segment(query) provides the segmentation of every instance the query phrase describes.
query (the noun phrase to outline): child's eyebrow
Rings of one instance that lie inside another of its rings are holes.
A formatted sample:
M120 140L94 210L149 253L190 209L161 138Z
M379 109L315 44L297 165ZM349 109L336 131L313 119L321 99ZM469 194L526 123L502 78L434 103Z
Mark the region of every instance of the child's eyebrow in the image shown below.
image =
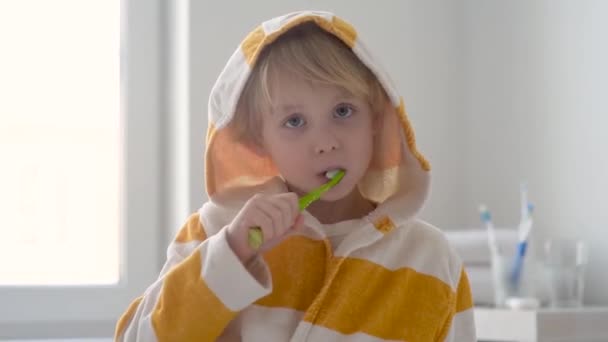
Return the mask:
M272 111L271 110L272 115L279 114L284 114L288 113L288 114L300 111L306 106L299 104L295 104L287 103L285 104L281 104L274 107ZM357 97L351 92L345 89L336 94L333 101L346 100L351 100Z
M302 105L292 104L285 104L283 105L277 106L272 112L273 114L277 113L281 114L282 113L291 113L296 112L302 109L303 107Z
M357 97L351 92L345 89L341 91L335 96L334 101L341 100L349 100Z

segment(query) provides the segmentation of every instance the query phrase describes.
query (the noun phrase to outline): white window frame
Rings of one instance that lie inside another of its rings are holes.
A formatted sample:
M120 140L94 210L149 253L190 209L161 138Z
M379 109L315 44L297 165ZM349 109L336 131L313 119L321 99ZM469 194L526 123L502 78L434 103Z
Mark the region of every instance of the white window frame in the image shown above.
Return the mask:
M162 223L166 215L163 211L163 154L161 144L164 135L161 115L163 104L161 84L163 76L163 10L161 0L121 0L121 101L123 136L123 167L121 181L123 185L120 250L120 279L118 285L98 286L30 286L0 287L0 339L29 338L112 337L118 317L126 310L128 304L142 293L158 276L167 240L167 232Z

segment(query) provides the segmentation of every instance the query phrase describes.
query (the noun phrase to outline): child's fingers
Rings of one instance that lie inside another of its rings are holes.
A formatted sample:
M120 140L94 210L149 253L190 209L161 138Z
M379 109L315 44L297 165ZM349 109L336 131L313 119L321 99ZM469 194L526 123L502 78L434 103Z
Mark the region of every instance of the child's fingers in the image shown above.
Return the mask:
M304 216L300 214L298 214L292 227L291 226L291 230L296 231L303 229L304 225Z
M263 243L265 244L282 238L296 227L301 225L301 221L296 224L297 219L299 215L298 198L295 193L286 193L282 194L269 196L260 194L253 197L249 204L247 224L252 227L257 226L262 230L263 236Z
M275 196L275 199L278 199L283 202L288 204L290 208L290 212L292 213L293 217L295 220L295 216L299 211L298 197L295 193L291 192L289 193L283 193Z
M275 221L275 231L278 236L282 235L286 229L290 226L293 220L290 212L291 210L290 205L279 199L275 198L270 198L268 202L273 208L273 212L272 214Z
M289 202L284 199L280 198L274 198L272 201L273 204L277 209L280 212L281 220L278 233L281 235L290 228L293 224L296 218L297 212L294 212L293 207Z
M264 240L271 239L279 234L280 229L277 221L278 217L278 209L271 203L267 201L260 201L255 204L256 212L256 217L263 217L264 222L264 226L261 226L261 222L259 223L265 235Z
M284 193L277 197L284 203L289 207L289 214L288 227L291 227L299 214L300 214L299 201L298 197L296 193L291 192L289 193Z

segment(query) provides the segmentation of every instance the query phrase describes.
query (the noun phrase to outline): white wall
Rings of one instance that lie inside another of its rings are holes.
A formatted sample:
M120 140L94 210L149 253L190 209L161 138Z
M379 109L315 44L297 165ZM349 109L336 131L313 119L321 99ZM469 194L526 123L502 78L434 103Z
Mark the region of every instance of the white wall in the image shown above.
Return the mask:
M463 224L475 224L478 219L473 207L481 201L488 202L500 226L516 223L518 219L518 183L524 179L528 181L531 199L536 205L536 241L541 243L548 236L580 236L590 244L591 252L586 302L608 304L608 276L604 275L608 267L608 137L608 65L608 23L605 19L608 12L608 1L478 1L468 0L465 21L467 84L466 119L468 123L468 207L468 218Z
M193 122L189 134L192 165L189 182L189 208L194 211L204 199L203 162L207 99L212 84L226 61L246 33L264 20L296 9L324 9L333 11L354 24L368 39L368 44L391 73L406 101L406 107L416 129L419 147L432 163L433 185L431 197L423 213L424 218L444 229L478 226L477 205L481 200L490 206L499 225L510 225L517 221L518 186L521 179L528 180L531 200L537 205L536 234L539 239L555 234L580 235L589 241L592 253L586 302L608 304L608 294L601 290L608 282L602 271L608 269L608 205L604 193L608 192L608 135L602 133L608 125L607 83L608 23L601 20L608 12L608 1L565 1L399 1L365 2L333 1L272 1L260 2L220 1L190 3L190 57L189 104Z

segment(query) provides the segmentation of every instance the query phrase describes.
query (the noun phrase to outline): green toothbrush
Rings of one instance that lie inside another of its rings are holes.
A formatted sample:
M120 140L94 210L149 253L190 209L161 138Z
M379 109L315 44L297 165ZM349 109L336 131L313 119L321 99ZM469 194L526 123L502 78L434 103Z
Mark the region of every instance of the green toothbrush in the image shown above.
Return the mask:
M299 199L299 210L301 211L305 209L313 202L319 199L324 193L332 188L339 183L345 174L344 170L334 170L326 172L326 177L331 180L318 188L310 192ZM263 237L263 233L260 227L251 227L248 234L248 240L250 247L256 250L261 246L264 240Z

